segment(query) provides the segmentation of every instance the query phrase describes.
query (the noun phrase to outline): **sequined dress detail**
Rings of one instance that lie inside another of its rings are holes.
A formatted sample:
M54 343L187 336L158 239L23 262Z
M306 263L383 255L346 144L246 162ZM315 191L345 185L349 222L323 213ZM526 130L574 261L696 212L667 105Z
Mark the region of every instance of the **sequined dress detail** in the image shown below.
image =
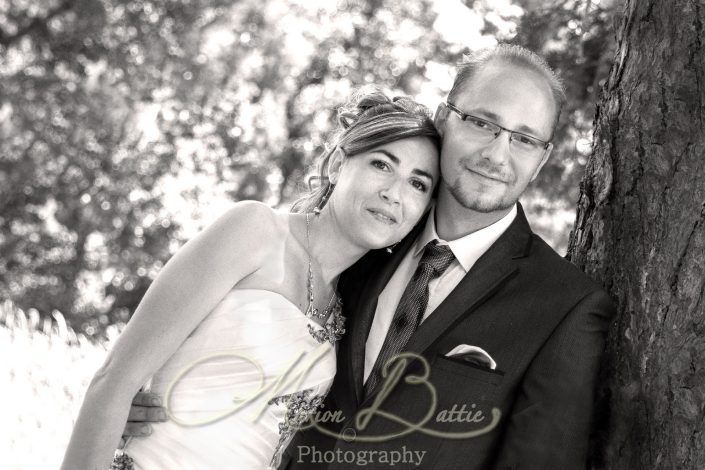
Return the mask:
M111 469L120 470L196 469L201 470L217 469L260 470L277 468L283 451L299 425L319 409L336 373L335 344L344 332L344 319L340 312L340 303L336 302L326 323L322 327L305 316L297 306L280 294L262 289L232 289L192 333L150 381L150 390L165 398L170 387L167 422L153 423L150 437L131 439L114 461Z

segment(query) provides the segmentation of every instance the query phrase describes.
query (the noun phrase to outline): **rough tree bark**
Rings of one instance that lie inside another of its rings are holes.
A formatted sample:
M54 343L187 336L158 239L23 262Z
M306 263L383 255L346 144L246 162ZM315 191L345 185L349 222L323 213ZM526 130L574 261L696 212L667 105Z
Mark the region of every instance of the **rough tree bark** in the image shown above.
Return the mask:
M618 36L617 54L603 91L595 122L594 149L582 183L575 226L569 246L569 258L596 279L601 279L618 304L618 315L610 330L600 386L591 462L593 468L630 469L705 469L705 306L703 299L705 271L705 49L704 44L705 0L627 0Z

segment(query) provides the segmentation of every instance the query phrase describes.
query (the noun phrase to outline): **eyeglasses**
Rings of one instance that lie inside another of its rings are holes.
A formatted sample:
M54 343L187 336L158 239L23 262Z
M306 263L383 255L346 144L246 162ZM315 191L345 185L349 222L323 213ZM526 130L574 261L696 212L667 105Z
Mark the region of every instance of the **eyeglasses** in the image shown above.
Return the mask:
M466 127L472 135L474 139L481 143L489 143L498 137L503 130L509 133L509 140L510 148L515 155L528 157L537 156L549 148L552 144L532 136L505 128L494 122L472 115L462 112L448 101L446 104L449 109L458 115L463 122L467 123Z

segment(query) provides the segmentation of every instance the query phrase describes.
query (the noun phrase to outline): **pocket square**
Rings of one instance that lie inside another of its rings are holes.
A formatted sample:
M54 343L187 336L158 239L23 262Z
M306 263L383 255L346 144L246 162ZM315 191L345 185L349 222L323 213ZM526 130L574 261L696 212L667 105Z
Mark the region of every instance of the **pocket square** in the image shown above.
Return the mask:
M484 350L481 347L464 344L462 344L457 346L445 355L447 357L451 357L454 359L459 359L494 370L497 365L493 358Z

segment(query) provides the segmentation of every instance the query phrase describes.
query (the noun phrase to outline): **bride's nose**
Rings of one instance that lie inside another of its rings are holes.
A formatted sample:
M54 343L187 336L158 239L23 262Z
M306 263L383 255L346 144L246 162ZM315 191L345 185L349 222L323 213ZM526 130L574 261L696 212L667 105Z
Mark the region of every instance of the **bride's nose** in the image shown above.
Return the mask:
M394 179L388 182L379 192L380 197L386 202L392 204L398 204L400 201L401 183L398 179Z

